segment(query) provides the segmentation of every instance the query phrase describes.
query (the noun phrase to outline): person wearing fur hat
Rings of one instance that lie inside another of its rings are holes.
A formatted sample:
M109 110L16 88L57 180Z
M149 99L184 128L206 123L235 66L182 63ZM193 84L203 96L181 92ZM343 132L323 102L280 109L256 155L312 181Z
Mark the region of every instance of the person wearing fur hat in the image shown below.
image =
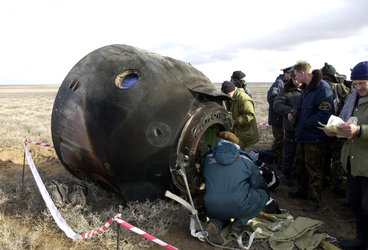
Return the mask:
M231 82L238 88L243 88L246 94L247 93L251 98L252 96L252 95L249 89L245 80L244 79L246 75L246 74L241 71L234 71L231 77L230 82Z
M349 92L350 91L343 82L346 78L346 76L340 74L336 71L335 67L330 64L326 62L322 68L321 69L323 76L322 74L322 79L324 80L331 86L333 93L334 98L335 114L338 115L340 114L342 107Z
M269 198L266 191L265 182L258 167L253 160L248 157L240 148L237 144L239 140L236 135L228 131L223 131L218 133L220 140L216 146L210 149L204 157L203 163L201 167L201 172L206 184L206 189L204 198L207 214L210 219L207 225L207 229L209 240L213 243L222 245L225 241L221 236L221 231L230 221L233 217L235 219L230 226L231 233L238 234L242 233L249 219L253 218L259 214L264 208Z
M246 94L243 88L237 88L232 82L228 81L224 81L222 85L221 91L226 94L233 99L230 109L234 122L234 126L233 131L239 139L239 145L241 149L245 149L254 144L258 142L259 138L258 130L256 121L254 103L250 96Z
M328 155L326 155L328 161L331 161L331 167L328 169L326 169L329 179L327 180L330 184L332 193L335 197L344 198L346 197L344 176L346 175L341 162L341 150L345 139L339 138L332 138L331 143L329 149ZM321 69L323 75L322 78L324 80L329 84L332 90L334 102L335 114L338 117L347 97L350 91L351 90L344 85L344 80L346 80L346 76L339 74L336 70L334 66L325 62L324 66Z
M313 70L310 64L305 61L299 61L294 65L295 75L297 81L306 85L302 92L297 111L297 118L294 113L288 115L289 119L296 120L296 140L297 144L296 155L297 190L289 192L289 196L293 198L307 198L308 202L303 209L304 212L316 212L319 207L321 199L321 195L323 188L324 169L327 164L325 156L328 150L330 139L319 127L319 122L326 125L329 118L334 112L332 91L328 83L322 80L322 74L321 70Z
M340 127L341 131L348 136L343 146L341 154L341 161L347 173L347 195L348 201L351 207L356 220L356 238L352 240L344 240L340 242L340 246L344 249L368 249L368 163L367 159L368 149L368 61L364 61L357 64L351 71L351 79L353 82L354 89L348 98L341 112L340 116L344 122ZM325 133L330 136L335 136L337 134L330 132Z

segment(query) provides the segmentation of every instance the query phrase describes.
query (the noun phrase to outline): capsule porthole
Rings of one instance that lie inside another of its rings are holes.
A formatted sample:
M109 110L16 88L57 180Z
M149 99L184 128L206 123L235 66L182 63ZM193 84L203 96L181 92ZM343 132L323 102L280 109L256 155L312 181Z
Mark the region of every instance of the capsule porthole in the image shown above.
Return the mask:
M115 80L115 84L118 88L125 89L129 88L135 85L139 82L140 77L140 73L138 71L134 70L126 70L118 75Z

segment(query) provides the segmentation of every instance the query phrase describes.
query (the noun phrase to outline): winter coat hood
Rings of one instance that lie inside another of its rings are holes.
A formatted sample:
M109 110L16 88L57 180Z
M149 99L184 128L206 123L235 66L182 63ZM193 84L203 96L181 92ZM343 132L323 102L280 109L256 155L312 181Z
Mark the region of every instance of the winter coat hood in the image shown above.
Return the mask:
M221 140L218 144L213 153L215 158L217 162L223 165L229 165L233 163L239 156L240 155L239 150L239 146L231 142L225 140Z

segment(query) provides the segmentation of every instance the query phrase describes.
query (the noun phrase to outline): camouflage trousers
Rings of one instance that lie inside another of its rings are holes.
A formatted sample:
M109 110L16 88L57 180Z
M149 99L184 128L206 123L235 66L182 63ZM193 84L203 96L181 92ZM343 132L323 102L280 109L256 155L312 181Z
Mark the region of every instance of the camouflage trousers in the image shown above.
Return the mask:
M284 140L284 132L283 128L272 126L272 130L273 136L274 139L271 147L271 151L275 152L277 155L277 165L280 165L282 160L282 155Z
M328 151L329 147L329 143L297 143L296 156L296 163L297 181L298 189L302 194L307 196L309 203L314 205L318 205L321 199L321 195L323 188L323 177L324 179L325 168L329 166L327 163L325 155Z
M346 176L346 172L343 167L342 165L341 158L341 153L342 147L344 143L344 140L339 138L333 138L333 140L330 144L328 149L329 149L328 153L326 155L327 164L331 163L330 168L326 168L326 177L332 189L345 189L346 187L346 182L344 176Z

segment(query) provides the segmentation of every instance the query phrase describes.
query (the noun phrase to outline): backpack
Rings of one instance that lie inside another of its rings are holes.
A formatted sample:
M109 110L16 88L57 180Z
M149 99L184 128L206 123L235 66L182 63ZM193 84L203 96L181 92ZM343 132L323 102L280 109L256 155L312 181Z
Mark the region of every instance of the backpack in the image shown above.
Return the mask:
M259 160L262 162L269 164L273 164L275 163L277 158L277 154L274 152L270 150L252 150L250 153L250 154L254 160Z

